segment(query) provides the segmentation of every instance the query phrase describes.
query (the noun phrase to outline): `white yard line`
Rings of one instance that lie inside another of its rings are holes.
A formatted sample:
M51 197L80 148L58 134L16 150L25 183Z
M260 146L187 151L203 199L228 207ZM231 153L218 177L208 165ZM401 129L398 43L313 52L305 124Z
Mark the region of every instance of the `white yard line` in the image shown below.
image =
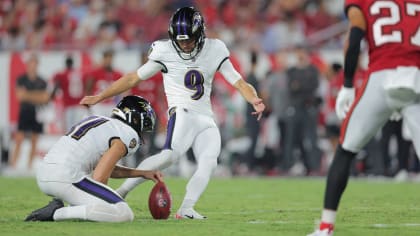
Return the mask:
M401 227L420 227L420 223L402 223L398 224L374 224L371 226L378 228L386 228L399 227L403 226Z

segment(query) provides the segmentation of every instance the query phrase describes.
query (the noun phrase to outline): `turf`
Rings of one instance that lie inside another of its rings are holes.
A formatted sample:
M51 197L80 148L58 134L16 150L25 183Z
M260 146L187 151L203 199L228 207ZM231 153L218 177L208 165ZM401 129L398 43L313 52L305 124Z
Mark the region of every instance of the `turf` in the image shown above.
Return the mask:
M173 201L172 214L169 220L152 220L147 207L147 196L152 187L152 182L144 183L127 196L127 201L136 215L133 223L104 223L73 221L59 222L23 222L24 218L33 210L46 204L50 199L37 188L35 178L10 178L0 177L0 235L29 235L33 236L62 235L116 235L120 236L133 235L197 235L201 236L238 235L305 235L313 230L316 221L320 216L325 179L250 178L213 179L196 207L197 211L209 217L206 221L180 220L173 219L173 215L181 202L187 180L176 178L167 178L166 182L172 194ZM420 235L420 185L416 183L400 183L359 180L352 179L342 200L335 235L405 235ZM110 185L116 187L122 181L112 181Z

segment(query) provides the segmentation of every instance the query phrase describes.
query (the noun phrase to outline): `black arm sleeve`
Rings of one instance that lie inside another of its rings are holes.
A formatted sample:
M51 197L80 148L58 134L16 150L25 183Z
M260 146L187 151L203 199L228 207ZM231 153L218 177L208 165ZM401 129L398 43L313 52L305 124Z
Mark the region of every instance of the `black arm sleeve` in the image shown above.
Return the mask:
M344 72L344 87L348 87L349 88L353 87L353 78L358 64L358 60L360 51L360 43L364 36L365 32L365 31L358 27L352 27L350 30L349 41L349 45L345 55Z

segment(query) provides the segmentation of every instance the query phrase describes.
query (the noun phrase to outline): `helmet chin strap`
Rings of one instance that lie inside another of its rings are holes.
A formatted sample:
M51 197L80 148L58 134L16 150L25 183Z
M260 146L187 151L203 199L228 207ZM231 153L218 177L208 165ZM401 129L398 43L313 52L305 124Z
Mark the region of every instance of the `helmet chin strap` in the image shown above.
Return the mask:
M185 55L187 57L191 58L191 59L195 57L195 55L196 57L198 53L197 51L197 47L193 47L195 48L189 53L183 52L182 50L181 54Z
M193 59L199 54L198 49L198 42L195 42L195 45L193 50L189 53L184 52L181 48L176 42L172 41L172 43L176 50L179 56L184 60L191 60Z

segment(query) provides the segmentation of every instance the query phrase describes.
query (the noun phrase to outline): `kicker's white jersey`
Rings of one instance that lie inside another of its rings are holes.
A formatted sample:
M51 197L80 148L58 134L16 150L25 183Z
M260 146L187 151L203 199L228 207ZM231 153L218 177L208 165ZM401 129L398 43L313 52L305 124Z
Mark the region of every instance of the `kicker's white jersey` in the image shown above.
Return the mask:
M47 173L44 175L41 174L41 180L58 181L66 181L75 182L86 176L91 174L102 156L109 148L112 139L120 139L125 145L127 149L127 156L131 155L139 148L139 138L134 129L117 119L101 116L92 116L83 120L74 126L66 135L61 137L53 146L46 155L43 160L44 164L57 164L57 173Z
M225 60L229 59L229 52L225 44L221 41L217 39L206 39L202 51L193 59L189 60L185 60L180 57L172 44L171 40L163 40L154 42L149 53L149 59L162 65L163 78L165 91L169 108L174 107L184 107L206 115L213 115L210 98L211 91L215 73ZM237 81L238 77L225 78L229 83L233 84Z

